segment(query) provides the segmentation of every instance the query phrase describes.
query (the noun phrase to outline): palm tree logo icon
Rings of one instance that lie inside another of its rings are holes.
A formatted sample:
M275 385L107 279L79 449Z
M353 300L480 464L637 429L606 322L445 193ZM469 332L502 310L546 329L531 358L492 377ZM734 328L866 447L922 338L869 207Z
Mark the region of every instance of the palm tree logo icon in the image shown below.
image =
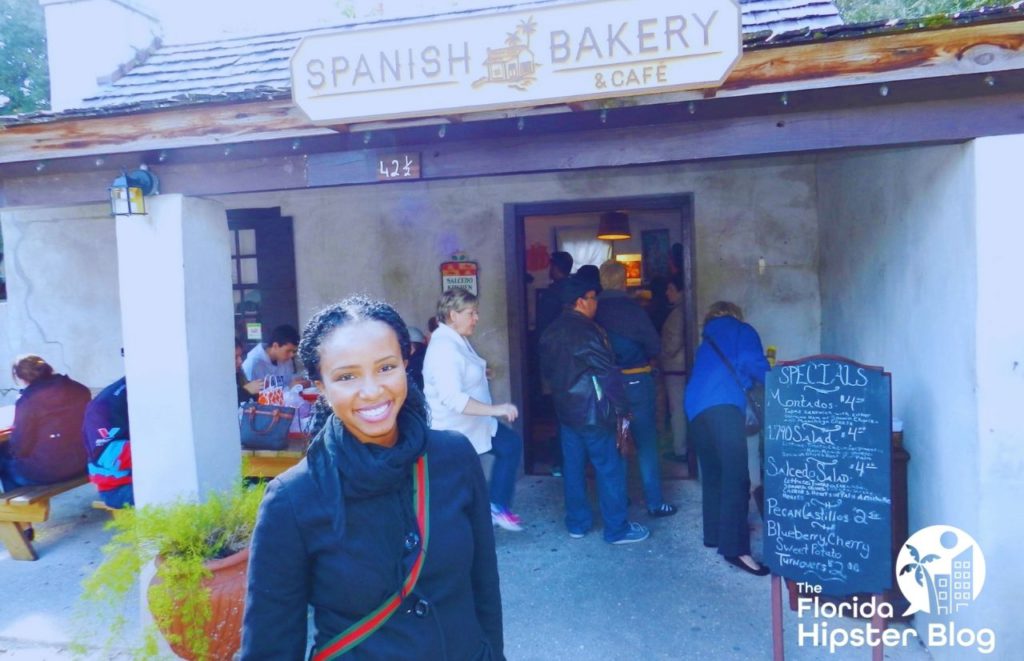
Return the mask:
M952 526L939 525L926 527L912 535L903 546L897 559L897 583L910 605L904 616L920 611L936 615L951 615L973 602L981 592L985 579L985 559L980 547L968 533Z
M913 558L913 562L908 563L899 570L899 575L903 575L910 572L914 572L914 577L918 585L926 589L929 601L929 613L935 610L935 591L934 580L928 570L926 565L940 558L935 554L930 554L926 555L922 558L916 548L908 542L905 547Z

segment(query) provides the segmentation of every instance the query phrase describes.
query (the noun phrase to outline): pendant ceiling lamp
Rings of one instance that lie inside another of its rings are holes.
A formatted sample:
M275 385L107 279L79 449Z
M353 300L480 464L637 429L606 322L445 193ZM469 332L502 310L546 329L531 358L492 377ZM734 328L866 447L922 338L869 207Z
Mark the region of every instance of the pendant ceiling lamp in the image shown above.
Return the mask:
M620 211L613 211L601 214L598 231L597 238L604 240L621 240L630 239L631 235L628 215Z

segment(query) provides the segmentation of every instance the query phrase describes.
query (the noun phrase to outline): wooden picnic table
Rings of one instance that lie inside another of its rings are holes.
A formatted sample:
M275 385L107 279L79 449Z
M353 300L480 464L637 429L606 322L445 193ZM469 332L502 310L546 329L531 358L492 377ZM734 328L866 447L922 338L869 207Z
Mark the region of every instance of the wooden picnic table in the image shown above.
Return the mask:
M242 449L244 476L248 478L271 478L276 476L298 463L305 456L309 441L308 435L289 435L289 446L283 450L258 450Z

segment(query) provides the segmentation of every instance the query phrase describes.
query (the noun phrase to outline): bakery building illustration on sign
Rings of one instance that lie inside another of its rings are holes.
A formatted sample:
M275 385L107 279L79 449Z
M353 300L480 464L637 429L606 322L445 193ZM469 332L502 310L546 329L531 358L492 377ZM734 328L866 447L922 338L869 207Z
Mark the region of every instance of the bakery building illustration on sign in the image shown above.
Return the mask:
M300 43L291 60L293 100L314 123L337 123L509 108L713 87L721 83L741 55L741 22L739 5L733 0L592 0L519 11L494 11L441 20L414 21L308 36Z

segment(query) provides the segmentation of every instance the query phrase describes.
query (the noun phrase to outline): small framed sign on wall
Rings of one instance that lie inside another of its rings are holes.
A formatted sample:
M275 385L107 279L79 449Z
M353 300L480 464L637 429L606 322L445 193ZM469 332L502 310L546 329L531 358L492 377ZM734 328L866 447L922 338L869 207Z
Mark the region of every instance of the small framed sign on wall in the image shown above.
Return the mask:
M473 261L460 260L441 263L442 293L456 287L464 288L474 295L479 296L478 285L478 263Z

